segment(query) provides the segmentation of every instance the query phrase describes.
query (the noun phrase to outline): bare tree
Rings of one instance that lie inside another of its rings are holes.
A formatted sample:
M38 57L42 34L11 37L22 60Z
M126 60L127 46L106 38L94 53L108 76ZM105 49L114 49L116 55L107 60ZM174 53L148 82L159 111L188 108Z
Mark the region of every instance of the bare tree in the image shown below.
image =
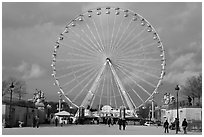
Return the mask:
M202 96L202 76L200 73L200 75L196 77L197 76L194 76L186 80L186 82L184 86L182 86L182 93L188 97L188 98L191 97L193 101L193 105L194 105L194 101L196 97L198 99L198 103L200 106L200 100Z
M26 93L26 82L20 79L18 79L14 77L9 77L8 79L3 81L2 84L2 97L3 97L8 94L10 93L10 86L12 82L14 84L14 88L13 92L15 96L16 95L20 101L22 98Z

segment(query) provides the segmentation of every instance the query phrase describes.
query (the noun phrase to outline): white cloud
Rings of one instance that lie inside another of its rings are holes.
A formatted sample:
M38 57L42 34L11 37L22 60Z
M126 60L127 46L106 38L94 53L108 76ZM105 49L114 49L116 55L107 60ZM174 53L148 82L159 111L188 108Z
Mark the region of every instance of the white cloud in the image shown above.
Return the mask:
M15 68L17 71L22 72L26 71L28 68L28 64L27 63L23 61L17 68Z
M171 83L173 83L184 84L187 78L194 76L198 76L202 69L202 62L196 62L196 53L188 53L184 55L181 55L175 60L174 61L170 66L168 71L170 72L164 77L164 81Z
M185 71L183 72L171 72L167 74L164 78L164 81L169 82L167 83L178 84L184 85L184 84L188 77L189 78L193 76L198 76L199 74L199 72Z
M40 66L36 64L32 64L31 68L29 68L31 69L27 71L23 76L24 79L28 79L41 77L44 73L44 71L41 67L40 69Z
M170 67L172 69L179 68L183 68L190 63L193 62L193 57L196 55L194 53L190 53L188 54L182 55L173 62Z
M37 78L41 77L44 73L45 72L43 68L42 68L37 64L29 64L23 61L18 67L14 68L16 71L21 73L22 74L22 78L24 79L28 79Z
M171 23L174 23L174 27L172 29L176 30L177 31L183 31L185 29L185 25L190 21L197 10L199 9L200 3L185 3L185 7L184 8L180 8L182 9L178 12L176 13L178 14L172 14L172 16L168 18L170 19L168 20L175 21Z

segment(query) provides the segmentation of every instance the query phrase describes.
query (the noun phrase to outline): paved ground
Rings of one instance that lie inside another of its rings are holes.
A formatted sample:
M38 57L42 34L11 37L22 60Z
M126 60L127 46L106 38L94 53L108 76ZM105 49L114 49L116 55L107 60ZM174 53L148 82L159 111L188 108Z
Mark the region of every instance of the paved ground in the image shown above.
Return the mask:
M45 125L41 125L41 127L39 128L26 127L22 128L2 128L2 135L165 135L162 127L146 126L127 126L126 130L125 131L121 130L118 129L118 125L116 125L109 127L106 125L69 125L61 127L57 127ZM202 133L200 132L188 132L188 135L202 135ZM175 130L170 130L170 133L168 134L175 135ZM180 132L179 135L183 135L184 134Z

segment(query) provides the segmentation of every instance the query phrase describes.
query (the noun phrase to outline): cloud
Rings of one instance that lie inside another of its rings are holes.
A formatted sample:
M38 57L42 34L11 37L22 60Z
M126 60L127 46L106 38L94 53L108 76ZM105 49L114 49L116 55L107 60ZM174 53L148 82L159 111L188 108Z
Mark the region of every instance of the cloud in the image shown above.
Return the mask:
M28 64L27 63L23 61L20 65L16 68L15 69L20 72L25 72L28 68Z
M16 69L16 71L21 73L22 74L22 78L27 80L29 79L38 78L42 76L43 76L43 75L45 72L43 68L42 68L37 64L29 64L23 61L18 67L14 68L15 71Z
M189 24L190 21L192 21L192 19L200 9L201 3L186 3L181 5L180 5L179 9L175 9L176 12L177 10L177 14L171 14L173 15L168 18L168 20L172 23L173 27L172 29L176 31L182 31L184 30L186 25Z
M197 76L201 73L197 72L189 71L185 71L183 72L171 72L167 74L164 78L164 82L165 81L169 83L176 84L174 83L179 84L184 85L184 84L188 77L189 78L193 76Z
M196 55L193 53L188 53L190 54L182 55L173 62L170 67L172 69L177 68L175 69L179 68L183 68L184 67L193 61L193 59L192 58Z
M197 54L191 53L187 53L189 54L182 55L175 60L174 61L170 66L169 69L169 73L165 76L164 81L171 83L175 83L184 84L187 78L198 75L202 72L202 62L196 63L195 59L196 55Z

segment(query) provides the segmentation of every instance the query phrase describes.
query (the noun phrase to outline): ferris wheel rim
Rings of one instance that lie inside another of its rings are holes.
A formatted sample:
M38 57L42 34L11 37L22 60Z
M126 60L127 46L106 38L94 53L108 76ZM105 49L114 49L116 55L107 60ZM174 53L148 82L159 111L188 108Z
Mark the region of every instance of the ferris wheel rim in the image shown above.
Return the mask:
M155 28L143 17L139 14L128 9L128 13L130 13L134 15L137 15L140 19L144 19L145 22L150 25L154 33L157 37L158 43L160 43L160 45L159 45L161 49L163 56L162 60L163 59L162 63L163 65L161 71L161 76L159 80L155 89L149 97L145 102L147 102L151 97L152 99L153 93L154 95L157 91L158 87L159 87L164 76L165 70L166 59L165 57L163 45L161 40ZM78 15L72 20L67 24L65 28L70 27L71 23L80 17L81 15L85 15L86 14L90 11L94 11L98 10L98 8L94 8L94 9L89 10L83 13ZM54 76L56 84L60 89L60 92L67 98L69 99L67 100L75 106L76 106L80 107L77 105L68 98L65 94L63 90L60 86L58 79L56 79L55 74ZM53 72L53 74L57 73L56 72L55 67L52 66ZM116 9L118 7L109 7L112 9ZM56 43L59 43L60 39L60 37L59 37ZM126 9L119 8L119 10L123 10L123 11ZM60 35L65 33L65 29ZM56 47L54 51L58 49ZM141 106L142 104L141 105L137 107L137 108ZM52 64L53 66L53 62L54 62L53 60Z

